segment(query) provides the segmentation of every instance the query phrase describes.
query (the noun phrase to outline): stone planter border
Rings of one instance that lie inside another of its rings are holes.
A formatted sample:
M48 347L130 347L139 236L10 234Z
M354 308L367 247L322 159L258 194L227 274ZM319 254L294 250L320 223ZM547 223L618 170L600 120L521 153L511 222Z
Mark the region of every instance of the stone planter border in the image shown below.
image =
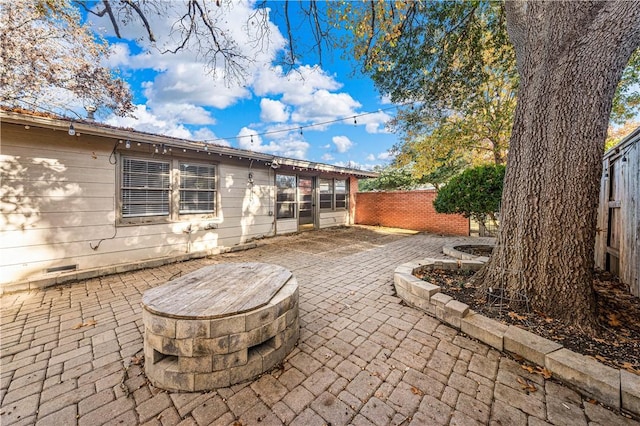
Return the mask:
M628 411L636 415L640 415L640 376L607 366L590 357L570 351L558 343L544 338L515 326L503 324L469 309L469 306L440 292L440 287L417 278L413 274L426 267L437 268L448 270L479 270L486 261L485 258L473 257L473 260L457 259L458 260L427 258L403 264L396 268L394 274L394 286L398 296L408 304L423 311L460 330L464 333L500 351L509 352L550 370L555 377L574 387L586 397L593 398L611 407ZM446 248L450 252L454 248Z

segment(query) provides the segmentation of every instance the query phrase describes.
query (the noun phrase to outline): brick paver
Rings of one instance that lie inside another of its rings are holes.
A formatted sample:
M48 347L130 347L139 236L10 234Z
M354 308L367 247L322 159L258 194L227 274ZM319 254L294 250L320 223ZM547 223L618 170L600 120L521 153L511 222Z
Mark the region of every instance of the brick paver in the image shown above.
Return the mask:
M440 253L443 245L470 240L423 234L412 235L378 228L356 227L325 230L263 240L254 249L150 269L103 277L36 291L1 296L0 422L3 426L24 424L53 425L149 424L158 425L258 424L263 425L417 425L480 424L503 425L585 424L640 425L633 419L586 400L563 385L526 372L515 360L400 302L393 289L393 272L397 265L423 257L446 258ZM143 291L212 263L245 261L274 263L292 270L300 285L300 343L279 367L251 382L204 393L174 393L150 387L142 371L143 328L140 301Z

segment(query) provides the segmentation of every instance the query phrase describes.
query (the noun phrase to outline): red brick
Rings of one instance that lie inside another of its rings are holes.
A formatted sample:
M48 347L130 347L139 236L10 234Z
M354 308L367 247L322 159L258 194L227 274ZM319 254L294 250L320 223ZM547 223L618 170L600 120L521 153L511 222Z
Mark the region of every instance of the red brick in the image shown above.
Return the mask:
M440 214L435 211L432 203L438 193L434 190L417 190L415 191L366 192L355 193L355 209L355 223L358 224L401 228L446 235L469 235L469 220L461 215L455 214Z

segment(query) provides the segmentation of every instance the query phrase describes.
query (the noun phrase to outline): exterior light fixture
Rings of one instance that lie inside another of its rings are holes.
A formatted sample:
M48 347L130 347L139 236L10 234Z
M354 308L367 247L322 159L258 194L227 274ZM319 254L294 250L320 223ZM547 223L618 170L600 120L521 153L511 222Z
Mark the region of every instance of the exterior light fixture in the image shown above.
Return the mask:
M125 148L128 149L131 147L131 144L130 140L126 140L125 144Z
M68 133L70 136L74 136L76 133L75 129L73 125L74 124L70 124L69 126Z
M159 153L159 149L157 145L154 145L155 150L155 154L158 154Z

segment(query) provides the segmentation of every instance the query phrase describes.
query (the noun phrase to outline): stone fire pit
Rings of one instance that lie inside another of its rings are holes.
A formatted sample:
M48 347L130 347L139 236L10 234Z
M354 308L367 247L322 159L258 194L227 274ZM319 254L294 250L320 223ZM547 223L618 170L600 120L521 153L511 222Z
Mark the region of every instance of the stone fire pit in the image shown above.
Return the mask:
M252 379L269 370L281 362L296 344L299 334L298 303L298 284L291 272L279 266L259 263L239 263L208 266L145 292L142 298L144 332L145 373L153 385L162 389L187 392L208 390L232 385Z

